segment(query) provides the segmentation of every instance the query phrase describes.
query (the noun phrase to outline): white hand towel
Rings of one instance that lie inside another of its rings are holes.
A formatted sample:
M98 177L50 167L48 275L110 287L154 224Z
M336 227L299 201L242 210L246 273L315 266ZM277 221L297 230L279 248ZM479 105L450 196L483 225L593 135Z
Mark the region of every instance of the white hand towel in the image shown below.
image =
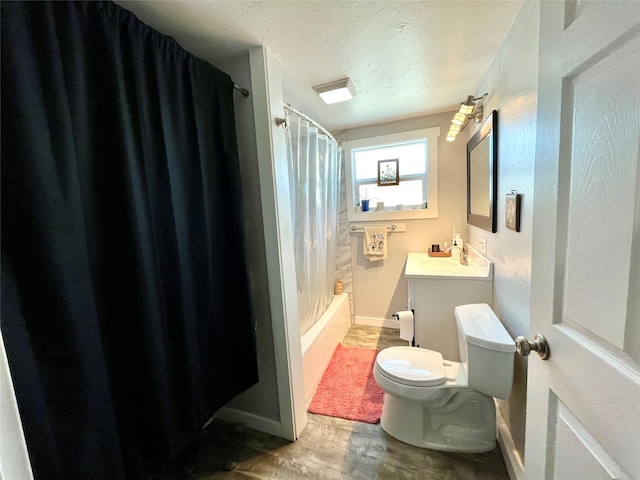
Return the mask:
M387 259L387 233L385 227L364 227L364 255L371 261L377 261Z

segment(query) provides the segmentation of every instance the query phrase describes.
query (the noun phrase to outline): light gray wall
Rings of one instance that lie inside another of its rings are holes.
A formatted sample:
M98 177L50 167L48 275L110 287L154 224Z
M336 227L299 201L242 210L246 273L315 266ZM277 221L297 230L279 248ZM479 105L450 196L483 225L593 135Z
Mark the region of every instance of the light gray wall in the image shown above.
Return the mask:
M513 337L528 334L531 272L532 218L533 200L537 102L539 4L536 0L525 2L496 58L477 92L478 96L488 91L489 95L484 107L486 112L498 110L498 190L497 233L492 233L470 225L467 227L469 239L473 242L483 237L487 239L487 256L494 261L494 285L493 308ZM526 381L527 363L525 357L516 356L513 391L509 401L500 401L500 406L520 456L524 459L524 439L526 404ZM514 189L522 195L521 228L519 234L505 227L505 196ZM469 129L470 136L476 129Z
M234 92L234 100L238 149L242 181L247 249L253 312L258 327L256 332L259 378L260 382L228 403L227 407L276 421L280 420L271 314L268 285L260 186L259 179L253 103L251 97L245 98L238 92ZM216 66L230 75L237 84L246 88L251 92L251 81L249 55L246 54Z
M388 238L388 260L373 262L366 259L363 254L363 238L362 234L350 236L352 257L355 316L390 320L393 312L407 309L408 285L404 275L404 268L408 252L426 252L432 243L438 243L442 245L447 241L451 243L453 228L466 238L466 148L465 141L447 142L445 138L454 112L415 118L346 130L344 134L345 140L353 140L439 126L441 130L438 142L438 179L439 211L437 219L406 220L406 233L393 233Z

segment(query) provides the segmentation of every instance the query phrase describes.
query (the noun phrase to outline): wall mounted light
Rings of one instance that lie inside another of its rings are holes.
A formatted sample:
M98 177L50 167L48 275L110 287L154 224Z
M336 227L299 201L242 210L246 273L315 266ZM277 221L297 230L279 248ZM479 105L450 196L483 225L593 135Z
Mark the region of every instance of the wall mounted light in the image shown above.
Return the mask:
M336 103L348 100L354 97L357 93L357 92L352 82L348 77L340 80L313 87L314 91L320 96L325 103L330 104Z
M461 130L461 125L456 124L452 124L449 131L447 135L447 141L454 141L456 137Z
M461 103L458 111L454 116L452 120L452 124L446 138L447 141L454 141L459 133L465 128L469 120L473 118L476 123L481 123L483 118L483 103L489 93L485 93L482 97L475 98L471 95L467 97L466 101Z
M456 113L453 118L452 120L452 124L454 125L458 125L460 126L466 124L467 120L467 116L464 114L460 113Z

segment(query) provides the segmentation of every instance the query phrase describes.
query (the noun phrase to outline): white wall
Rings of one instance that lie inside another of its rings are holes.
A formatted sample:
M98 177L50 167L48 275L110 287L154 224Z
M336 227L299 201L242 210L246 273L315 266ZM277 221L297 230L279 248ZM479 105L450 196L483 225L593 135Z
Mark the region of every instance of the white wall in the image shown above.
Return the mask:
M242 181L242 194L244 210L248 262L253 312L257 326L256 337L259 379L258 383L229 402L226 407L277 422L280 420L274 351L271 313L269 295L265 246L255 130L254 111L252 97L244 97L238 92L234 92L234 102L239 159ZM235 83L252 91L249 57L248 53L216 66L232 77Z
M9 480L14 479L29 480L33 478L18 408L1 331L0 332L0 480Z
M487 239L487 256L494 261L494 285L493 308L512 336L527 335L529 326L529 299L531 276L532 215L533 203L537 100L539 3L535 1L526 1L523 6L497 56L476 93L480 95L488 91L489 96L485 104L485 111L498 110L498 188L497 232L493 233L468 225L468 240L474 242L483 237ZM510 400L499 403L519 455L524 457L524 436L526 405L526 357L516 356L513 391ZM505 228L505 196L514 189L522 195L521 228L519 233ZM475 132L475 128L467 128L469 137Z
M366 259L363 254L363 235L358 234L350 236L352 256L353 283L356 319L390 319L393 312L407 309L408 285L403 273L408 251L427 251L431 244L436 243L443 245L445 241L451 242L453 227L465 238L466 234L466 141L447 142L445 138L454 112L415 118L347 130L343 133L345 141L439 126L441 130L441 135L438 140L438 171L439 217L435 219L411 220L405 221L407 232L390 234L388 241L388 260L373 262Z

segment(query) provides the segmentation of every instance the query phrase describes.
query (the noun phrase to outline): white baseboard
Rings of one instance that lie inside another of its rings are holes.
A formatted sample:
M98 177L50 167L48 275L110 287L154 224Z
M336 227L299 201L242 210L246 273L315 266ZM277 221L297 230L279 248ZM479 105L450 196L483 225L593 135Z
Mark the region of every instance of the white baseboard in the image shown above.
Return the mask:
M524 466L521 458L516 448L510 431L500 409L497 400L496 402L497 437L497 438L508 473L511 480L524 480Z
M390 328L395 329L399 329L399 323L394 319L387 319L381 318L369 317L355 316L355 325L363 325L379 327Z
M226 407L222 407L214 416L214 418L234 423L241 423L249 428L276 436L284 438L282 434L282 428L280 423L254 414L233 409Z

